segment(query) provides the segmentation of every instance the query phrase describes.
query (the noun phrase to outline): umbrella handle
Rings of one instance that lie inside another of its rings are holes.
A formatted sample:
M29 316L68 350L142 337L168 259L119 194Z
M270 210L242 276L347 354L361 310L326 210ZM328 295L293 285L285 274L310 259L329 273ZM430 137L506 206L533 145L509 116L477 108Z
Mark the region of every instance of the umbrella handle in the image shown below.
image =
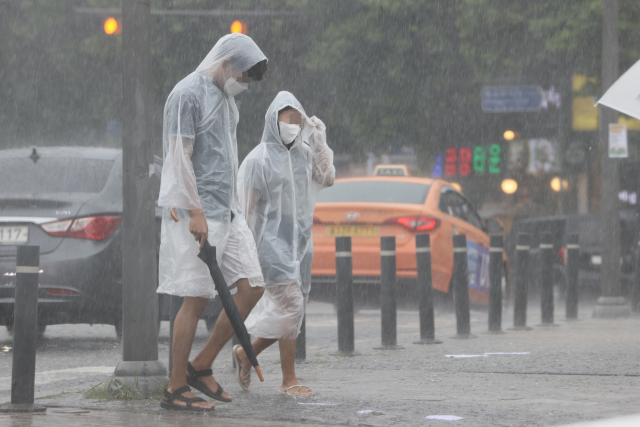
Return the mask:
M177 216L175 212L175 207L172 207L170 210L170 214L172 218L175 222L179 222L179 218Z
M257 364L254 368L261 382L264 382L264 379L261 371L259 366Z

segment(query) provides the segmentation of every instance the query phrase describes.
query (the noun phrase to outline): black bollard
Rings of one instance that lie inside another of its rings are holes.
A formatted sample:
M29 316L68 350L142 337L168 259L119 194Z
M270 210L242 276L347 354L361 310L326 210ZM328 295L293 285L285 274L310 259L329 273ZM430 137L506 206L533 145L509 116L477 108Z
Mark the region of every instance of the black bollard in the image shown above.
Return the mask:
M306 360L306 314L305 314L302 321L301 328L300 332L297 337L296 341L295 360Z
M567 253L567 279L568 277L566 293L566 320L576 320L578 316L578 274L580 258L579 235L577 234L570 234L566 245ZM636 276L636 284L637 282L638 276Z
M529 255L530 245L529 234L525 233L518 233L517 237L516 246L517 269L516 271L514 295L514 325L512 330L530 330L531 328L526 325L527 309L527 298L529 278Z
M0 412L42 412L46 410L45 406L34 405L35 377L35 372L37 337L38 292L39 272L39 246L18 246L17 251L16 277L14 311L14 332L11 392L11 401L10 405L0 407Z
M179 296L171 295L169 297L169 306L170 326L169 349L169 367L168 372L170 377L172 370L173 354L172 356L173 339L174 335L173 334L175 319L181 307L184 298Z
M452 285L454 294L456 317L457 335L451 338L465 339L476 337L470 334L470 315L469 292L469 280L467 260L467 247L466 234L453 235L453 256L454 260Z
M547 232L543 232L540 236L540 242L539 246L540 252L540 259L539 272L541 280L541 289L540 293L541 299L541 324L537 326L560 326L554 323L554 296L553 275L554 253L554 247L551 233Z
M489 269L490 279L489 302L488 329L489 333L498 334L503 333L502 328L502 302L503 298L502 291L503 267L503 236L499 235L490 235L490 252Z
M352 279L352 264L351 237L336 237L335 242L336 274L336 299L338 338L338 352L334 355L343 356L354 356L360 354L355 352L354 337L354 315L353 302Z
M432 274L431 267L430 234L417 234L416 239L417 282L419 301L420 340L413 344L438 344L443 342L435 339L434 311L433 302Z
M403 347L397 345L397 337L396 324L397 320L396 305L396 265L395 236L381 237L381 292L380 296L381 302L381 329L382 341L381 346L374 349L402 349Z

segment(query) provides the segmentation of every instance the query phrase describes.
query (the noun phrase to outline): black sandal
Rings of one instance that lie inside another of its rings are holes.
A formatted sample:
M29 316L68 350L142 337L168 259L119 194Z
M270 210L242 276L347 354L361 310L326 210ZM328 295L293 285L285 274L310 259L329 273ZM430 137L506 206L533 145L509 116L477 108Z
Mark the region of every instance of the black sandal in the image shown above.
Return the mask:
M183 393L192 391L189 386L184 386L171 393L166 389L164 391L165 398L161 400L160 404L162 408L170 410L178 410L198 412L208 412L213 411L215 407L208 408L192 406L193 403L200 402L205 402L207 401L199 397L188 398L181 395ZM173 402L176 399L185 402L187 406L180 405Z
M208 369L197 371L192 366L191 362L188 362L187 366L187 370L189 374L187 377L187 383L209 397L216 400L223 402L231 402L232 399L225 398L221 395L224 391L221 385L216 382L218 388L215 393L206 386L205 384L198 380L199 377L208 376L212 376L212 369Z

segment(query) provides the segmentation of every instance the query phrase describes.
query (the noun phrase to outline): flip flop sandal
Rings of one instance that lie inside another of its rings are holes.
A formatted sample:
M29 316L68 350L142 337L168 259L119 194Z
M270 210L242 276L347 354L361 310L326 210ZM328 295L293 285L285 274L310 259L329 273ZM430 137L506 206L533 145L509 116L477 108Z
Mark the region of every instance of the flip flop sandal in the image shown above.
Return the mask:
M212 376L212 369L208 369L197 371L195 370L189 361L187 365L187 370L189 374L187 377L187 384L198 390L207 396L213 399L223 402L231 402L232 399L222 397L222 394L224 391L221 385L216 382L218 387L216 392L214 392L202 382L197 378L205 376Z
M212 412L216 407L207 408L192 406L193 403L200 402L206 402L206 400L198 397L188 398L182 395L182 393L189 392L191 391L189 386L184 386L171 393L166 389L164 391L165 398L161 400L160 405L163 408L169 410L189 411L196 412ZM185 402L187 406L180 405L174 402L175 399Z
M235 345L232 350L232 355L234 362L236 374L236 378L240 386L245 390L249 389L250 385L246 385L247 379L250 378L250 371L247 371L243 366L237 354L237 350L242 346L238 345ZM246 372L246 375L242 376L242 371Z
M289 387L288 387L283 391L278 390L280 391L278 392L284 394L291 396L297 397L299 396L304 397L313 395L311 390L308 386L304 385L294 385ZM307 388L311 394L301 394L297 393L303 388ZM297 387L298 388L294 394L290 390Z

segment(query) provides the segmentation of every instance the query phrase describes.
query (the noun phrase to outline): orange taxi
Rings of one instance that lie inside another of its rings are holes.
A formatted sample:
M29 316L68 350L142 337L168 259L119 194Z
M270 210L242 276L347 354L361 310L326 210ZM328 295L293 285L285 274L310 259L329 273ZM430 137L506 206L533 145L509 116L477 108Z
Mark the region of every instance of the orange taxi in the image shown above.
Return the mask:
M380 236L396 236L396 261L399 297L403 292L415 297L417 273L415 243L415 234L430 233L433 288L443 294L450 296L453 261L452 235L464 233L467 237L470 303L483 305L488 303L489 285L488 261L489 257L489 229L494 232L500 231L500 223L483 221L469 201L450 184L442 180L413 177L395 177L375 176L335 180L335 185L320 192L315 212L313 229L314 255L312 267L312 286L328 287L335 282L335 236L352 236L352 258L354 287L360 286L357 292L363 292L380 281ZM506 292L508 273L508 260L504 254L502 287Z

